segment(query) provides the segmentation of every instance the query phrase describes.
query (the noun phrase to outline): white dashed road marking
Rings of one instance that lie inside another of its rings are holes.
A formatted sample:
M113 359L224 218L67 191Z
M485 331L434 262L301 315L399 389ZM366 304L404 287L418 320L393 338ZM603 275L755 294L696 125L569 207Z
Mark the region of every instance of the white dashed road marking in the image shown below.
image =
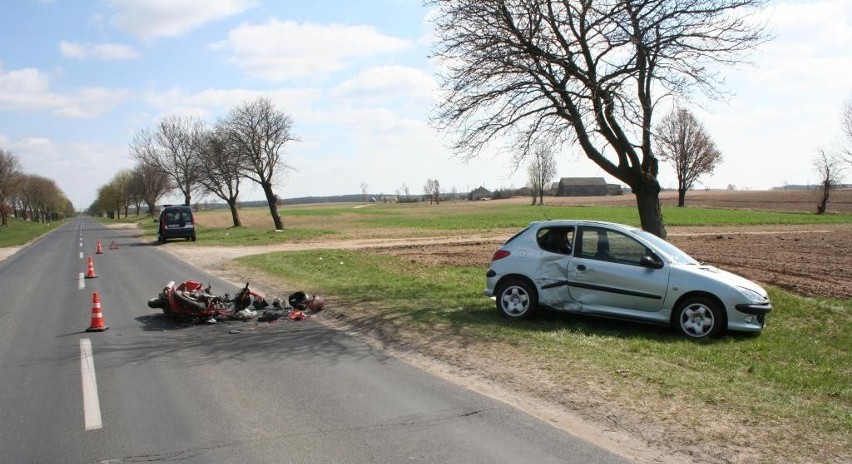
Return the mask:
M102 428L102 421L98 395L96 376L91 344L90 338L80 339L81 363L81 369L85 430L96 430Z

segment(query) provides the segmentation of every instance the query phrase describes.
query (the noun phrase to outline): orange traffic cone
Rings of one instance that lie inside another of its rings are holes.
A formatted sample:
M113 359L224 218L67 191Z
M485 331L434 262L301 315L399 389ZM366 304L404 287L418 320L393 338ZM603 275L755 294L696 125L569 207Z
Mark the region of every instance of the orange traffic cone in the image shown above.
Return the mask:
M103 253L100 240L98 240L97 243L96 254L103 254Z
M86 332L101 332L107 330L109 327L105 325L103 315L101 310L101 306L99 297L97 292L93 292L93 303L90 327L86 329Z
M95 274L92 257L88 257L87 273L85 277L86 279L97 278L97 275Z
M112 250L117 249L119 248L115 241L112 241L109 246L109 249Z

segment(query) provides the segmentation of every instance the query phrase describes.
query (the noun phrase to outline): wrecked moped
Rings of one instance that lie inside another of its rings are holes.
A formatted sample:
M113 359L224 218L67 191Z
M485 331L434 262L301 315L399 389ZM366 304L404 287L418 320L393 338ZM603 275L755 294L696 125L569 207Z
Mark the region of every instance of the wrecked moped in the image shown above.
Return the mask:
M234 311L232 301L228 299L228 295L222 296L212 295L210 286L205 287L198 281L188 280L176 285L172 280L166 285L158 296L149 300L147 304L151 308L160 308L167 315L182 317L201 318L213 318L217 319L233 315Z

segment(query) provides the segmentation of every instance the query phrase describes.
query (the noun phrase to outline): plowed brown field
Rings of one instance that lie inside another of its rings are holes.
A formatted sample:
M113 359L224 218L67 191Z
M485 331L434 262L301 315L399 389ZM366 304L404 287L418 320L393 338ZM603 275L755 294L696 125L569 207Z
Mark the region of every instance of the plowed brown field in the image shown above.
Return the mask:
M741 275L763 284L779 287L803 296L852 299L852 225L788 226L789 225L767 227L711 228L668 228L669 240L697 259ZM492 254L502 240L496 239L492 241L477 240L472 243L440 243L374 248L370 248L375 253L408 257L422 262L454 265L487 267Z

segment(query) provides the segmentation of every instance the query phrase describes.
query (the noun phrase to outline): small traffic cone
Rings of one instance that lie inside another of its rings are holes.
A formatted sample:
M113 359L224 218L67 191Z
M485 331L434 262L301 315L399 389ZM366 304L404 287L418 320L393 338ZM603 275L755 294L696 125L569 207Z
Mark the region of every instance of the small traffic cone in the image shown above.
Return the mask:
M97 243L96 254L103 254L103 253L100 240L98 240Z
M109 249L112 250L117 249L119 248L115 241L111 241L110 246L109 244Z
M86 279L97 278L97 275L95 274L92 257L88 257L87 273L85 277Z
M93 296L93 303L90 327L86 329L86 332L101 332L107 330L109 327L105 325L98 293L94 291Z

